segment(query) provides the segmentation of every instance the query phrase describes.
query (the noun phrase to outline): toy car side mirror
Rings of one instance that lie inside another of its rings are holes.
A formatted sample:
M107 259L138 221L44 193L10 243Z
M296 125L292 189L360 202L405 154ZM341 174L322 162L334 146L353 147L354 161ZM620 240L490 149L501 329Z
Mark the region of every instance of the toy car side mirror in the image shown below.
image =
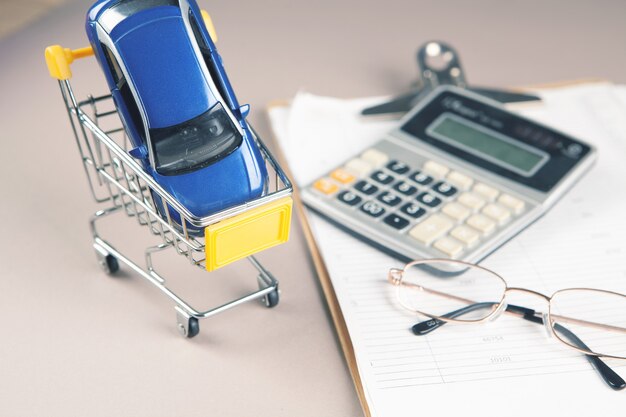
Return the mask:
M146 147L142 145L142 146L137 147L129 151L129 153L132 157L140 160L144 159L148 156Z
M245 105L241 105L239 109L241 114L242 118L246 118L248 115L250 111L250 105L248 104L243 104Z

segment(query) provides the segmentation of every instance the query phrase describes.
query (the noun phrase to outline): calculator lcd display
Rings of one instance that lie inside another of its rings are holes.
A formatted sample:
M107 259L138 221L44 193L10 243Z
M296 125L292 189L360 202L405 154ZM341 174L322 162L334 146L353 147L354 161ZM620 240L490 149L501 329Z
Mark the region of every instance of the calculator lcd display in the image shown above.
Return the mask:
M483 126L450 113L444 113L433 122L427 129L428 134L437 139L523 175L529 176L535 173L549 158L548 154L538 149L533 148Z

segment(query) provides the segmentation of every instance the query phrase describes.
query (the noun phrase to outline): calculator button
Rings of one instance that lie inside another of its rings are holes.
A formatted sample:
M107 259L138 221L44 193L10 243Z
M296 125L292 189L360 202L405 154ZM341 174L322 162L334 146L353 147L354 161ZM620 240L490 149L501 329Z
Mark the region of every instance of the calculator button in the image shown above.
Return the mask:
M482 183L479 183L474 186L473 191L478 194L490 201L494 201L497 196L498 196L499 192L499 191L492 187Z
M350 206L353 206L359 204L362 200L363 199L354 193L349 191L344 191L339 194L338 194L337 198L342 202Z
M433 180L433 178L426 174L419 171L414 172L416 173L411 174L410 179L415 182L421 185L426 185L430 184Z
M444 215L434 214L410 230L409 235L423 244L428 245L438 238L442 236L454 226L453 221Z
M367 202L361 206L360 210L369 215L373 217L380 217L383 213L384 215L385 210L381 205L375 202L369 201L371 202Z
M401 182L396 183L393 188L397 191L406 196L410 196L417 192L417 188L404 181L399 181Z
M401 202L402 200L401 198L391 193L387 192L383 192L376 198L380 201L390 206L395 206Z
M463 244L455 239L446 236L446 237L441 238L434 243L433 247L437 249L445 254L451 258L455 258L462 252L463 248Z
M496 224L486 216L479 214L475 214L469 218L466 222L466 224L478 230L485 236L489 234L494 231Z
M461 222L467 218L471 213L469 209L463 205L459 203L455 202L451 202L446 205L442 208L442 212L458 222Z
M439 163L432 161L428 161L424 164L423 168L423 171L436 177L445 177L445 175L449 172L449 168Z
M345 168L349 169L350 171L354 172L360 176L365 176L371 171L373 167L367 162L359 158L355 158L345 163Z
M442 200L435 196L426 192L419 194L416 199L419 202L429 207L433 208L439 205L442 201Z
M451 236L458 240L462 242L467 246L470 247L477 243L480 236L478 232L474 229L470 227L464 225L460 225L452 230L450 233Z
M394 181L394 177L381 171L375 171L371 176L371 178L382 184L388 184Z
M339 168L335 170L330 174L330 177L339 182L344 184L348 184L354 181L355 180L355 176L343 169Z
M505 208L499 205L495 204L489 204L483 208L481 212L487 216L497 221L498 224L501 225L505 224L511 217L511 212Z
M437 192L437 193L447 197L453 196L457 191L457 189L446 182L440 181L431 187L433 191Z
M408 203L403 206L402 205L401 211L414 219L415 219L422 217L425 213L426 215L426 210L418 205L413 203Z
M388 163L386 167L390 170L398 174L403 174L407 173L410 169L408 165L404 163L399 161L394 160L389 163Z
M338 191L340 189L339 188L336 184L331 181L327 179L319 179L314 183L313 187L317 190L325 194L329 195L334 193Z
M473 193L469 192L465 192L458 197L457 201L468 207L473 210L476 211L483 207L485 203L484 199L477 195Z
M366 181L362 180L358 182L354 185L355 189L367 195L371 195L377 192L379 189L378 187Z
M447 178L448 182L449 182L457 187L462 190L468 190L471 186L473 184L473 180L469 177L457 171L453 171L448 174Z
M383 220L384 223L394 228L399 230L405 228L410 222L406 219L395 214L391 214L386 217Z
M371 148L362 153L360 157L367 162L371 164L376 167L383 165L389 161L389 156L384 153L378 150Z
M507 194L503 194L498 198L498 202L504 206L510 209L516 214L520 214L523 210L525 206L524 201L514 197Z

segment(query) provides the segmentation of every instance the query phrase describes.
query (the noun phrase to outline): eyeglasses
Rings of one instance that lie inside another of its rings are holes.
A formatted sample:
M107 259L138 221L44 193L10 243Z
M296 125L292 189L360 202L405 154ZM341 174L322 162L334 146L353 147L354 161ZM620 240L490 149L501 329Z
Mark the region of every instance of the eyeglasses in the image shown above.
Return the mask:
M620 390L626 387L626 382L600 358L626 359L626 295L609 291L587 288L562 289L549 296L529 289L509 287L504 279L493 271L477 265L459 261L440 259L431 259L411 262L402 269L391 268L387 278L396 288L396 297L402 307L430 318L413 326L412 330L415 335L426 335L447 323L476 324L494 320L505 312L544 326L548 334L565 345L585 354L587 359L611 388ZM546 301L548 305L547 311L543 312L507 303L507 293L520 292L536 296Z

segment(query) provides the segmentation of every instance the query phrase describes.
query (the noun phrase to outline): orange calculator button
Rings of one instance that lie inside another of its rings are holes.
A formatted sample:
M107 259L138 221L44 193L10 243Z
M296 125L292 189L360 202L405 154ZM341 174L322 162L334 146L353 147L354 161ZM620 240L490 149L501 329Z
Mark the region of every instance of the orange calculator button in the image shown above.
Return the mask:
M323 178L318 180L314 183L314 188L323 193L329 195L327 194L332 194L338 191L339 187L334 183L330 181L327 179Z
M355 176L354 176L348 172L342 169L337 169L331 173L331 177L337 181L346 184L353 182L355 180Z

